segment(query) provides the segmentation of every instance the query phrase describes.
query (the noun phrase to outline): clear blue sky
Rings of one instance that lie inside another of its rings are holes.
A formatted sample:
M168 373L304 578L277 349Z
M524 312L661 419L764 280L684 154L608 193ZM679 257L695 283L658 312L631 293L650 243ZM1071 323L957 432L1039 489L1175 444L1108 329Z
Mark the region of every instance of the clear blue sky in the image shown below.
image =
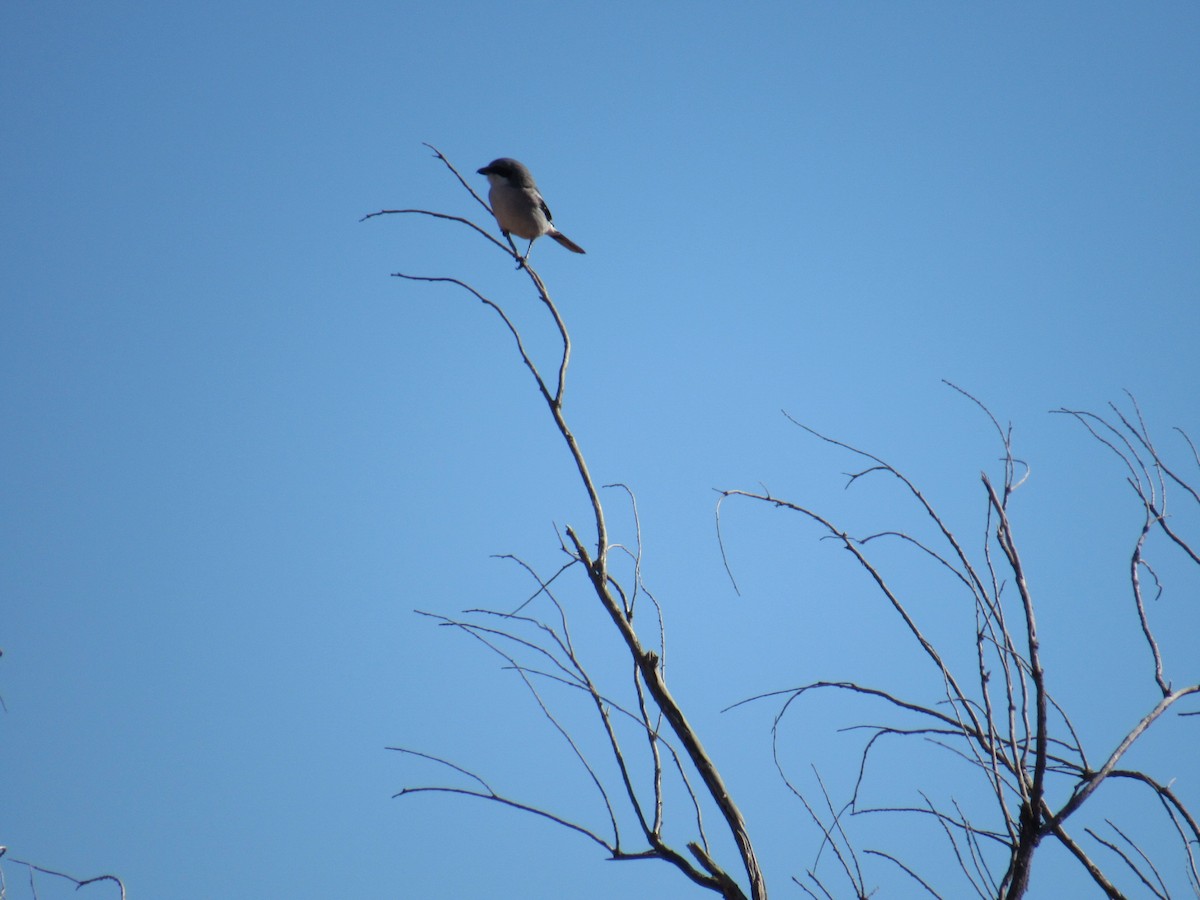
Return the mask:
M894 491L841 491L849 461L803 437L778 411L884 455L911 473L969 535L982 532L979 474L999 453L986 420L939 381L960 383L1015 426L1016 451L1034 470L1015 504L1043 614L1044 642L1101 758L1152 697L1151 684L1105 681L1118 662L1144 663L1125 600L1125 561L1140 520L1120 466L1052 407L1098 408L1132 390L1162 444L1173 449L1172 425L1200 436L1200 8L1194 3L603 3L82 3L9 1L0 6L0 418L0 613L0 838L12 856L80 875L118 873L134 898L397 897L580 898L693 896L678 875L655 863L606 863L593 844L517 813L462 799L389 795L442 775L383 749L398 744L451 756L516 795L595 822L600 811L512 676L470 642L412 613L509 606L526 590L518 570L489 556L515 552L543 569L557 565L555 523L588 526L587 508L560 442L496 318L452 289L400 283L390 272L464 276L511 309L539 353L553 347L527 284L496 250L452 222L361 215L388 206L481 215L421 142L437 144L482 191L475 169L504 154L528 163L581 258L543 241L533 253L576 341L567 408L599 482L626 482L639 496L648 578L667 613L675 688L744 804L778 897L799 893L787 880L811 864L816 840L770 767L768 707L718 712L746 695L825 677L885 678L891 635L843 557L798 521L743 504L724 520L742 597L730 588L714 538L713 487L769 488L871 528L905 521ZM1200 680L1196 574L1180 569L1156 609L1177 683ZM815 760L836 780L840 738L828 727L800 733L790 746L799 773ZM1177 752L1162 774L1200 806L1200 763ZM1196 745L1195 718L1147 746L1147 754ZM1063 897L1049 860L1033 896ZM27 897L22 870L7 863L10 897ZM64 886L39 879L40 897L67 896Z

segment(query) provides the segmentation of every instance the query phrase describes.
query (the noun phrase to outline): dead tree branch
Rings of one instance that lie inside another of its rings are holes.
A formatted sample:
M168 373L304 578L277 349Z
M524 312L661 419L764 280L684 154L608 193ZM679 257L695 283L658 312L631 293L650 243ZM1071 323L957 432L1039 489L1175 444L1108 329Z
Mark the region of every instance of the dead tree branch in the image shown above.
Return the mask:
M68 881L75 885L76 890L95 884L103 882L112 882L118 886L120 900L126 900L126 889L121 879L116 876L107 874L81 879L63 872L40 866L28 861L17 859L7 855L7 847L0 846L0 858L5 858L14 865L23 866L29 874L30 888L34 896L38 896L35 881L35 873L42 874ZM0 868L0 898L4 893L2 889L4 882L2 866Z
M1111 406L1114 422L1087 412L1064 410L1121 459L1145 516L1130 562L1131 598L1161 698L1129 727L1098 769L1090 765L1082 742L1064 707L1054 699L1038 630L1034 589L1019 549L1011 502L1030 469L1012 453L1011 433L975 397L951 385L985 412L1000 439L1003 452L999 482L983 473L985 535L981 561L974 558L913 481L886 460L788 418L809 434L868 463L865 469L848 474L847 488L880 474L899 482L937 534L932 542L907 529L889 527L858 538L824 514L766 491L722 490L717 505L718 540L727 573L734 573L720 515L725 500L750 500L800 515L849 552L855 564L894 615L902 633L919 649L942 688L941 698L914 701L888 690L848 681L821 681L756 695L734 706L775 697L782 701L771 729L780 778L816 820L814 809L779 762L779 725L785 716L798 715L796 701L812 690L827 689L858 694L918 720L917 725L881 724L862 726L870 730L849 804L853 815L892 813L930 816L942 827L971 891L979 896L1013 900L1025 896L1038 846L1049 836L1064 846L1107 897L1124 897L1115 881L1063 827L1111 778L1132 779L1153 791L1174 827L1191 886L1197 884L1196 849L1200 844L1195 818L1180 798L1147 773L1118 768L1131 746L1180 702L1200 693L1200 683L1173 689L1143 594L1142 576L1150 575L1156 599L1164 592L1157 571L1146 558L1148 536L1157 529L1193 564L1200 561L1192 543L1168 520L1168 487L1181 488L1187 498L1200 504L1200 492L1161 456L1132 397L1133 416ZM953 799L954 813L924 796L924 806L860 807L870 757L882 738L919 739L964 761L983 778L992 801L989 825L973 825ZM951 575L974 608L974 689L923 630L921 604L894 587L873 558L872 543L889 538L903 542L935 567ZM1100 839L1092 828L1084 830L1098 845L1115 854L1140 885L1158 897L1169 893L1154 855L1110 822L1118 840ZM840 813L822 825L822 847L833 846L836 829L839 866L857 896L863 892L863 878L845 867L852 847ZM894 863L936 897L937 893L915 865L883 849L866 852ZM990 874L997 848L1005 853L1004 875L995 881ZM1193 461L1200 470L1200 455L1184 434ZM811 872L809 881L827 890Z
M555 610L554 623L538 616L475 610L472 615L490 617L496 624L436 617L443 623L473 636L502 657L510 670L516 672L546 719L566 743L601 796L613 835L610 839L563 816L523 804L495 792L477 776L438 757L405 751L446 765L475 780L479 788L426 787L404 789L397 796L430 791L456 793L494 801L550 819L601 843L614 859L659 858L673 865L693 882L730 900L745 900L747 895L736 879L713 855L703 828L701 795L716 807L736 846L751 898L765 900L767 887L742 815L698 735L667 686L663 663L663 612L642 581L640 524L634 507L635 530L633 551L610 539L604 507L579 442L566 417L564 405L571 341L564 321L538 273L511 246L505 247L489 230L465 217L417 209L394 209L369 214L364 219L392 213L423 215L462 223L509 253L533 284L543 307L554 323L561 342L554 378L544 377L542 365L531 355L512 316L499 304L460 278L394 274L404 280L452 284L495 312L515 342L519 358L532 377L569 452L590 505L595 527L594 543L582 540L574 528L567 526L563 548L570 561L546 581L521 563L538 580L538 588L518 609L549 602ZM599 686L571 640L565 609L549 587L577 563L586 570L588 587L613 624L631 664L633 702L616 703ZM535 682L548 679L586 693L604 738L608 758L616 767L626 810L637 823L648 848L631 853L622 849L616 793L608 788L580 744L551 709ZM678 777L689 799L695 823L695 839L686 843L686 850L676 850L663 835L667 813L663 779L669 770ZM612 713L634 720L646 740L648 758L636 767L619 740ZM632 623L638 596L643 596L657 608L658 632L651 650ZM633 560L633 573L625 580L609 568L610 552ZM485 210L489 207L440 151L430 148ZM532 654L550 666L530 666L517 657ZM532 628L537 639L518 635L521 628ZM650 803L644 802L641 784L648 784ZM675 768L664 768L663 748ZM693 788L692 776L698 776L703 792ZM671 740L661 731L664 720Z

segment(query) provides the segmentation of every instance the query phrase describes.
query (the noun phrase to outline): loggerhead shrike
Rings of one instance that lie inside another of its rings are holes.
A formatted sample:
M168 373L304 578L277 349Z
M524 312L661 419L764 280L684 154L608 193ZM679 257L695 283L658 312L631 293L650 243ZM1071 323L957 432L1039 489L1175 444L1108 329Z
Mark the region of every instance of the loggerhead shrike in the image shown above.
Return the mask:
M528 257L534 239L546 234L573 253L585 254L584 250L556 229L552 222L551 213L530 172L522 163L510 158L498 158L477 171L487 177L490 185L488 198L494 215L504 235L513 234L530 242L522 262Z

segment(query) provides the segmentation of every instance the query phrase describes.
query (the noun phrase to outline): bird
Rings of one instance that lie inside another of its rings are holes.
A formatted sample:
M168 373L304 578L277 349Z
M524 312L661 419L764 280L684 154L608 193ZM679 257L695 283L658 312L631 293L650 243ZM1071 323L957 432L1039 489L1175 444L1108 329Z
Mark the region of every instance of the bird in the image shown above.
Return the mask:
M584 254L585 250L565 236L553 225L551 213L528 168L515 159L504 157L495 160L476 171L487 177L490 186L488 197L493 213L502 232L506 237L511 234L529 240L529 245L520 263L525 262L532 248L533 241L545 234L572 252Z

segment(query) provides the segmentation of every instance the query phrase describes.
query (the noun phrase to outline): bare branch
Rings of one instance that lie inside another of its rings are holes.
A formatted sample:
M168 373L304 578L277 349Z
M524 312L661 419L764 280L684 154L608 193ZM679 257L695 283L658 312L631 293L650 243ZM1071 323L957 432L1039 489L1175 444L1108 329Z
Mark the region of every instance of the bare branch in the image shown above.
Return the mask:
M126 889L121 879L116 876L107 874L81 879L62 872L37 865L27 861L7 856L7 847L0 847L0 857L6 857L13 864L23 866L29 871L31 885L33 881L33 872L64 879L74 884L76 890L90 885L108 881L115 883L118 887L121 900L126 900ZM34 892L36 898L36 888Z
M1023 895L1027 886L1034 852L1042 836L1039 815L1044 795L1047 758L1047 703L1044 673L1040 660L1040 649L1033 604L1004 504L996 494L987 475L983 473L982 478L994 511L999 520L997 535L1002 549L1014 574L1023 608L1026 630L1026 647L1035 694L1036 728L1034 739L1034 770L1031 782L1022 777L1018 782L1024 798L1021 810L1017 840L1010 866L1001 885L1002 896L1014 899Z
M360 222L383 215L398 215L409 214L422 215L444 220L458 222L468 226L507 253L511 252L507 247L480 225L464 217L422 209L383 209L361 216Z
M643 649L639 638L611 595L602 569L591 561L585 548L569 527L567 531L576 552L584 561L590 574L594 590L623 638L651 695L683 746L726 822L737 845L750 881L752 896L757 900L766 896L765 881L752 846L744 818L725 785L723 778L678 704L670 692L662 675L657 654Z
M898 867L906 874L920 885L930 896L941 899L941 895L936 892L932 887L912 870L912 869L892 855L879 850L867 849L865 853L886 859Z
M1109 757L1100 770L1081 783L1078 789L1058 813L1054 815L1054 823L1061 823L1076 811L1112 772L1132 744L1164 713L1177 701L1194 693L1200 693L1200 684L1175 691L1161 699L1155 707L1135 725Z
M1146 539L1153 525L1153 519L1148 515L1145 520L1130 560L1130 577L1135 606L1142 632L1153 659L1155 680L1164 697L1170 693L1170 686L1164 679L1162 657L1147 616L1141 587L1140 570L1144 567L1155 580L1157 589L1156 597L1161 596L1162 590L1153 569L1143 558L1143 550Z
M463 177L458 170L448 158L435 146L427 142L423 142L423 145L432 150L437 158L452 172L460 184L490 215L492 212L489 205L483 199Z
M1093 880L1101 889L1110 900L1125 900L1124 895L1116 888L1099 867L1066 832L1059 823L1052 821L1049 826L1049 833L1053 834L1076 858L1082 865Z
M614 859L621 858L645 858L652 855L649 851L638 854L624 854L615 847L610 845L601 837L583 826L548 811L494 793L446 786L420 786L405 788L391 796L395 798L422 793L446 793L477 798L492 801L545 818L557 824L584 835L606 849Z
M906 627L938 670L949 691L951 700L962 707L963 711L971 720L972 732L981 733L983 729L966 700L966 695L932 643L927 639L899 598L891 589L880 571L875 567L861 550L857 541L824 517L804 507L770 495L736 490L722 490L723 496L739 496L764 502L799 513L818 523L846 549L853 555L858 563L868 574L903 621ZM888 467L888 471L905 481L902 476ZM930 514L940 523L934 512L929 508ZM826 438L832 443L847 446Z
M1155 878L1157 885L1152 884L1139 865L1134 862L1127 854L1113 843L1102 838L1091 829L1085 829L1088 834L1118 855L1138 878L1154 895L1162 900L1168 900L1169 893L1158 871L1151 861L1137 844L1133 841L1110 820L1105 821L1141 860Z
M726 492L718 490L719 496L715 511L715 519L717 539L722 563L729 578L734 591L739 597L741 594L731 569L721 529L720 518L721 508L724 501L730 494Z
M1200 847L1200 824L1169 786L1161 784L1142 772L1116 769L1112 771L1109 777L1135 780L1147 786L1158 798L1176 830L1187 858L1189 878L1194 889L1200 894L1200 872L1193 847Z
M519 332L508 316L499 305L462 280L453 277L419 276L396 272L393 277L414 281L433 283L447 283L455 285L470 293L499 316L514 339L523 362L534 378L539 391L547 402L553 405L554 401L537 367L527 352Z

